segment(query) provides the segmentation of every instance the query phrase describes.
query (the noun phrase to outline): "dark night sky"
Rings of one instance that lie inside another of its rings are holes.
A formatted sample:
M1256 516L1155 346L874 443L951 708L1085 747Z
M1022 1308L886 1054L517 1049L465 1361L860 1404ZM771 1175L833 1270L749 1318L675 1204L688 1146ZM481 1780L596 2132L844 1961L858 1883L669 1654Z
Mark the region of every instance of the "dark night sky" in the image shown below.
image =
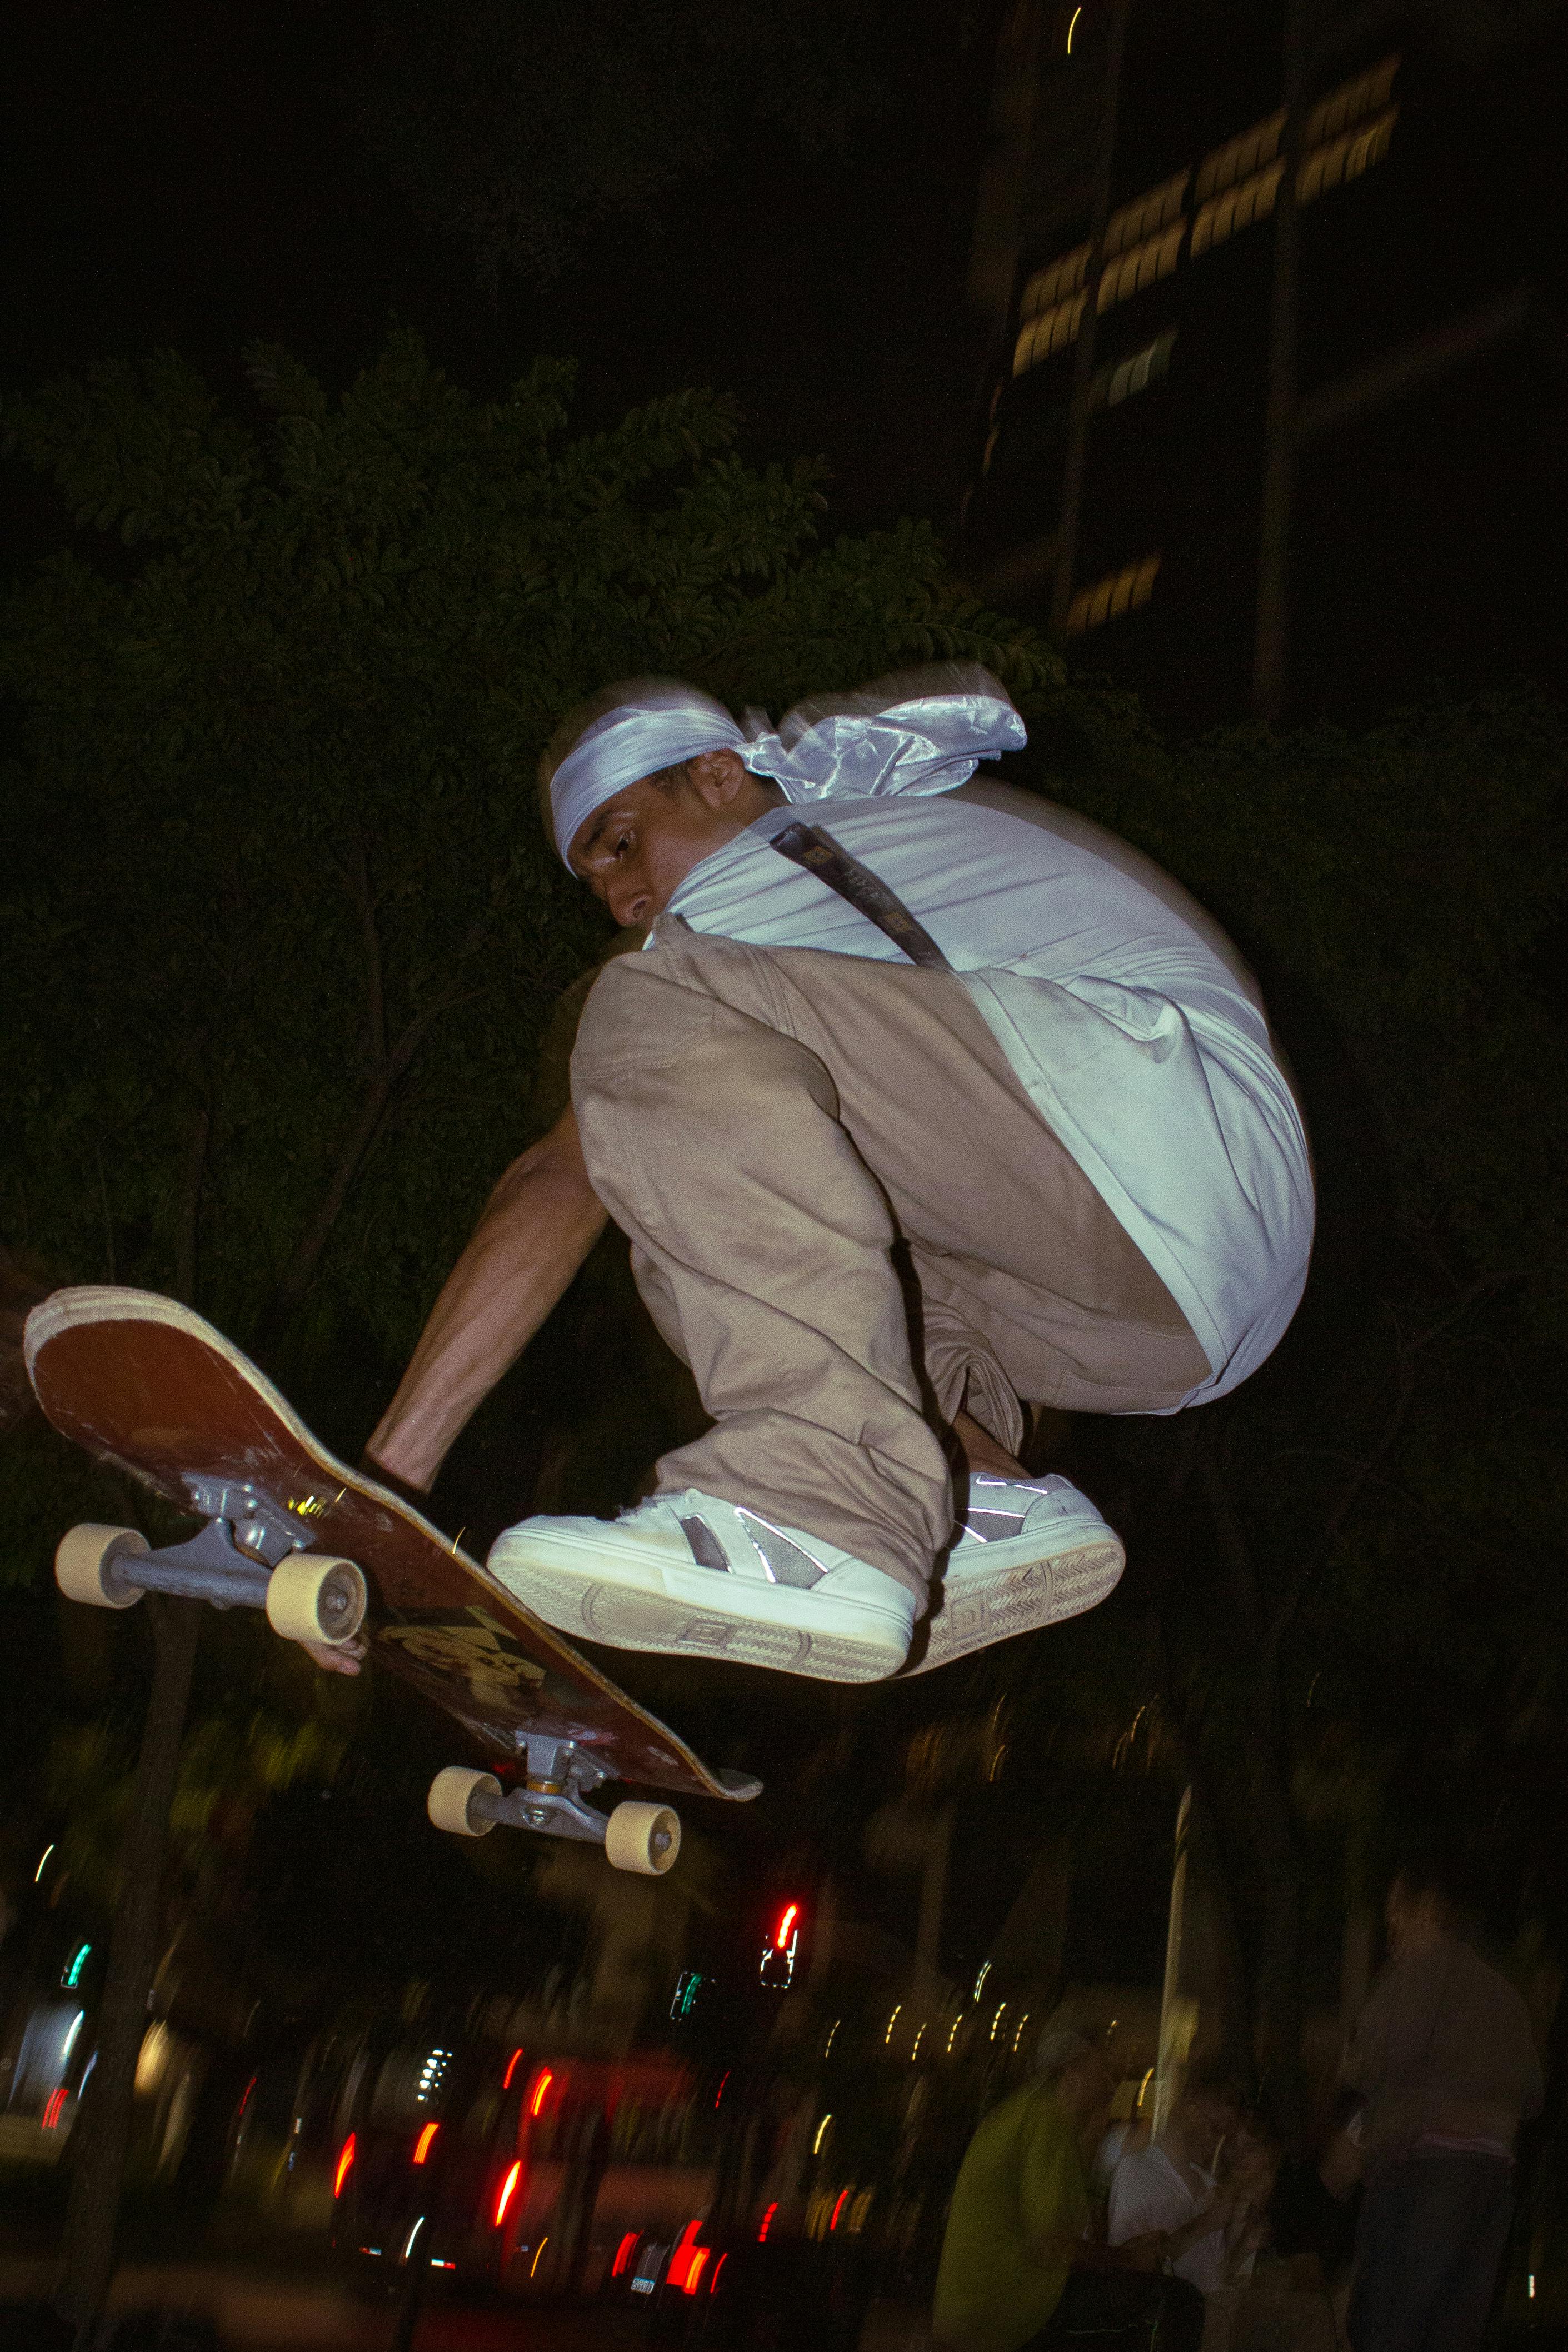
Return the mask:
M965 27L955 8L911 8L881 122L865 126L846 153L806 159L783 128L744 129L727 156L668 201L661 234L619 226L597 236L548 293L510 279L493 302L479 289L469 248L422 231L360 136L356 100L378 12L365 5L243 0L221 10L183 0L127 13L93 0L29 13L13 64L13 256L5 383L26 388L57 373L172 342L226 390L237 388L237 350L252 335L283 342L336 383L369 357L394 315L421 330L439 363L476 392L494 393L542 351L580 359L580 420L592 425L661 391L706 383L736 394L747 416L747 454L758 458L826 452L835 470L834 516L847 526L893 520L900 511L952 512L973 382L962 289L990 81L989 12Z

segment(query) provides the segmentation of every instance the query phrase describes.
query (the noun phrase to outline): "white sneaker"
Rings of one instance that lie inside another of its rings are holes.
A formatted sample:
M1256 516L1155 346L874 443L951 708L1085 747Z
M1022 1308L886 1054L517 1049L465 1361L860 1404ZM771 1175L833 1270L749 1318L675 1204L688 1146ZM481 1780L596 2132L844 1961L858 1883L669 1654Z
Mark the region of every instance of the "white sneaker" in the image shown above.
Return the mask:
M743 1507L689 1488L633 1506L612 1523L587 1517L533 1517L501 1533L489 1554L488 1566L538 1617L569 1635L638 1651L713 1657L841 1682L878 1681L897 1673L907 1654L918 1604L894 1578L808 1533L777 1525Z
M910 1674L927 1672L1001 1640L1082 1613L1102 1601L1118 1581L1126 1560L1123 1545L1095 1507L1065 1476L1052 1473L1037 1480L1016 1481L986 1475L970 1477L968 1509L955 1535L940 1584L933 1589L927 1647Z

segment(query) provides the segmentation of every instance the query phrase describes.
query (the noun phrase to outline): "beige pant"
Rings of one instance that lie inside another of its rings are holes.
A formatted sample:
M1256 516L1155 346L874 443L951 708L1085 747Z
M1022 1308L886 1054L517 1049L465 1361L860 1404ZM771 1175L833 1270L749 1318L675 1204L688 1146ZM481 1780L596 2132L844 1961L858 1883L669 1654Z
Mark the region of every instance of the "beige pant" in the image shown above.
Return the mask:
M1208 1374L1207 1360L1171 1295L1039 1117L961 982L948 973L805 950L763 950L667 926L651 949L610 963L593 986L572 1058L573 1095L593 1185L632 1244L635 1278L662 1335L691 1368L714 1429L660 1461L658 1492L695 1486L829 1540L925 1596L933 1561L951 1536L951 1478L939 1433L963 1402L1009 1449L1022 1442L1018 1396L1066 1410L1147 1411L1173 1404Z

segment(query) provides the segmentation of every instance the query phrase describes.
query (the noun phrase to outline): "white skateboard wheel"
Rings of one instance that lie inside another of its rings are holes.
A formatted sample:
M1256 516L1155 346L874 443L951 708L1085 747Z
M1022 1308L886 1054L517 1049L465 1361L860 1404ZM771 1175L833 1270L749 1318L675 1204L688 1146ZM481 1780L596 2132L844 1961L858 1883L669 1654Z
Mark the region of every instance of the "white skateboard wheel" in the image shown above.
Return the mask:
M437 1774L427 1792L426 1808L429 1819L436 1827L450 1834L475 1837L486 1834L497 1825L493 1820L473 1817L470 1812L471 1799L479 1792L500 1799L501 1792L500 1781L494 1775L472 1768L447 1767Z
M620 1871L649 1875L662 1875L673 1866L679 1851L681 1833L679 1817L670 1807L653 1802L628 1801L617 1805L607 1819L605 1853L611 1865Z
M266 1614L274 1631L288 1640L336 1646L352 1641L363 1621L368 1597L364 1577L354 1562L328 1556L292 1554L272 1570L266 1594Z
M62 1538L56 1551L55 1574L58 1587L66 1597L88 1605L124 1610L143 1598L142 1589L130 1580L129 1573L118 1570L115 1563L148 1554L149 1542L135 1529L84 1523L70 1529Z

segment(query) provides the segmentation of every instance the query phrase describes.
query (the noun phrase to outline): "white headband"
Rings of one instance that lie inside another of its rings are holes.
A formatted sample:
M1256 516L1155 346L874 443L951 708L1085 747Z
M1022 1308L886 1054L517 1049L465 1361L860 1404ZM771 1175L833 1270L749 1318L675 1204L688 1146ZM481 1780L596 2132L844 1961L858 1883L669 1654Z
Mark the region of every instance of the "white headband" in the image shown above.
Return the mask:
M750 771L774 779L791 803L832 797L944 793L965 783L984 757L1024 747L1025 724L998 681L975 665L939 664L855 694L801 702L770 732L764 714L748 711L743 730L716 701L693 687L662 681L591 722L551 778L554 838L563 860L586 818L625 787L710 749L732 749Z

